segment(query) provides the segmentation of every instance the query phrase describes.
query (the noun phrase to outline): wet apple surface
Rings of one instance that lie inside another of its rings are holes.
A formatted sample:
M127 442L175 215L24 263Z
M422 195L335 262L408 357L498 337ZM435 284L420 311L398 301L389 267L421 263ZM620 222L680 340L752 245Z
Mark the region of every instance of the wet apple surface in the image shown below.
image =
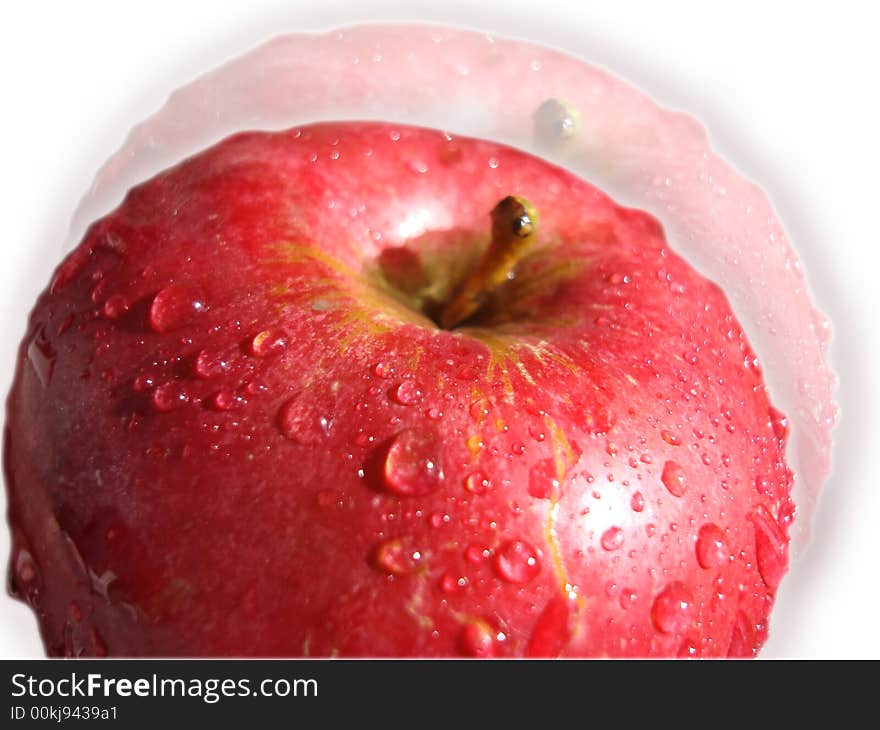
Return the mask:
M775 592L787 567L791 474L784 461L787 420L770 405L756 359L722 292L671 251L655 218L617 205L590 184L540 159L498 144L399 125L349 122L235 135L132 190L118 210L94 224L35 306L10 399L4 456L14 541L9 583L36 610L49 654L289 656L751 656L763 644ZM497 206L514 195L532 206L527 250L458 317L448 314L496 240Z

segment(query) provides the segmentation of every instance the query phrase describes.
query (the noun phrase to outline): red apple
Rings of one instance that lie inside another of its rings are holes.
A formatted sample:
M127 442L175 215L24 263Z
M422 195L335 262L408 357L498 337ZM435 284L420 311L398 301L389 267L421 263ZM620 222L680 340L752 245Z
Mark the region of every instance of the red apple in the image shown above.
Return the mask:
M786 420L770 405L757 361L722 292L671 251L655 218L617 206L596 188L557 167L508 147L433 131L378 123L341 123L236 135L132 190L118 210L94 224L36 304L9 401L5 461L14 542L10 586L35 609L51 655L752 656L766 638L769 612L787 561L791 476L784 459ZM508 261L506 243L527 245Z

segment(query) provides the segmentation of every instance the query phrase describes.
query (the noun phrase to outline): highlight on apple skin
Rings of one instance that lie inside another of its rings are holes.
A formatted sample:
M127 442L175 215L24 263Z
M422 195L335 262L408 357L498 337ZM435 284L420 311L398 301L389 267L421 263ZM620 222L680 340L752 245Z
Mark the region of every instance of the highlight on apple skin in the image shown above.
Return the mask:
M13 540L9 587L34 608L50 656L753 656L764 642L776 590L787 568L792 476L784 460L787 419L771 405L753 352L721 291L671 250L656 219L619 206L594 187L552 164L502 145L397 124L345 122L235 135L133 189L119 208L96 223L58 269L33 310L8 405L4 458ZM528 246L505 264L491 252L505 222L527 232ZM455 320L456 298L477 303ZM482 267L505 276L471 276Z

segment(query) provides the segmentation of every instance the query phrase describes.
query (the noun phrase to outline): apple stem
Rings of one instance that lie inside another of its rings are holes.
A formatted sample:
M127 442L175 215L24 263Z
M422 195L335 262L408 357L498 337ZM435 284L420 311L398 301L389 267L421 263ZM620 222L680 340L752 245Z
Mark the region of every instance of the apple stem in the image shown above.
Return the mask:
M525 198L514 196L507 196L496 205L491 214L492 228L491 243L477 265L459 287L455 294L442 310L439 319L440 327L450 329L472 317L501 285L515 277L517 265L531 248L536 237L538 219L536 210Z

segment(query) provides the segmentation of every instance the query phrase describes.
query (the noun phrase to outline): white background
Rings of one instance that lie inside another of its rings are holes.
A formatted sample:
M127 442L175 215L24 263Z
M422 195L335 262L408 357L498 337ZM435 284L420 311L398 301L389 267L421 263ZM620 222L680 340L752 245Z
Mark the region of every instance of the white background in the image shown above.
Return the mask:
M816 516L813 540L783 584L763 657L880 657L880 633L875 626L880 590L880 488L876 475L880 390L871 378L880 372L877 284L880 196L880 106L876 74L880 67L875 14L870 3L842 0L834 3L754 2L709 3L690 0L591 2L571 0L390 2L353 0L316 2L205 0L85 1L9 3L4 8L0 63L2 86L0 193L0 312L5 355L25 332L20 303L34 301L58 261L71 213L100 165L120 146L129 128L158 108L172 89L277 33L301 30L321 30L366 20L443 21L552 45L608 68L669 106L687 110L705 123L718 150L768 190L803 260L820 306L836 326L832 360L841 377L841 420L835 434L834 470ZM38 656L42 651L29 609L0 595L0 656ZM0 365L0 391L7 392L14 363L8 355ZM8 555L8 536L2 531L0 561Z

